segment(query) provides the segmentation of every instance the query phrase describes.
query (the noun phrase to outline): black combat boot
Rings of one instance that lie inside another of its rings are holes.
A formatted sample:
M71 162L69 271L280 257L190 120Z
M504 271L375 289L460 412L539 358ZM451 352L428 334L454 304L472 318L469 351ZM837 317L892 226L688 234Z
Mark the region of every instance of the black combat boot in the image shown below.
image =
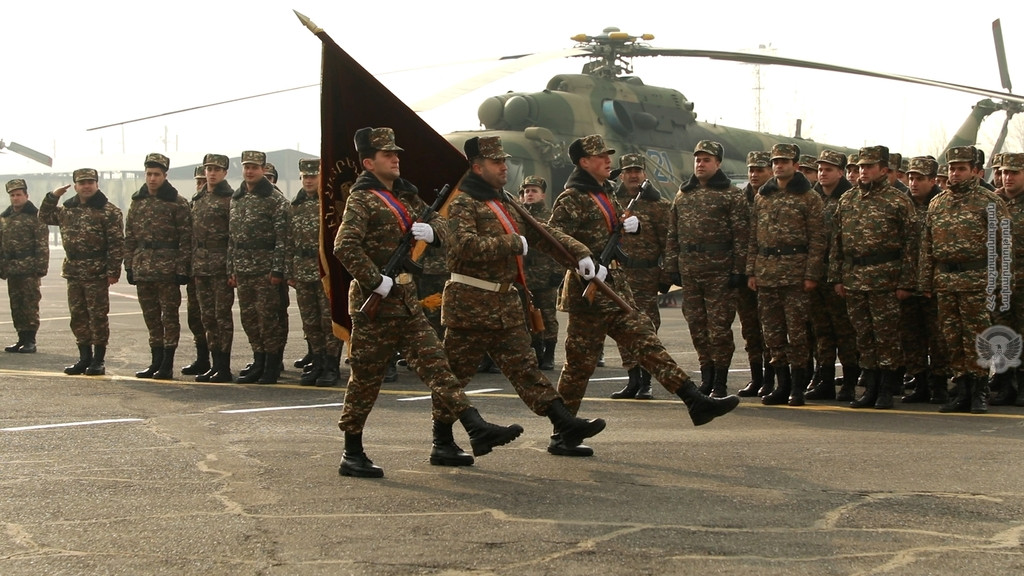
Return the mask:
M836 400L835 375L836 370L834 362L831 364L818 366L820 382L814 388L807 391L804 397L808 400Z
M810 371L805 367L793 367L790 374L791 384L791 390L787 402L789 406L799 407L805 405L805 395L808 384L810 380Z
M764 368L763 383L757 394L760 398L766 396L774 390L776 382L776 374L775 367L769 363L765 363Z
M551 404L546 415L552 423L554 432L547 450L553 455L566 456L588 457L593 455L593 449L581 443L584 439L595 436L605 428L606 424L602 418L587 420L574 416L565 405L561 398L556 398Z
M723 398L728 396L727 383L729 370L728 366L720 366L716 365L714 371L712 383L712 391L710 395L715 398Z
M93 348L92 358L87 368L85 369L84 374L92 376L105 374L105 362L104 364L106 347L105 345L95 345Z
M246 370L244 370L245 374L240 371L239 376L236 380L237 383L254 383L260 379L266 367L267 359L268 354L261 352L254 352L254 359L250 367Z
M543 341L544 347L544 352L539 365L540 370L554 370L554 356L557 343L557 339L549 339Z
M64 368L64 373L70 375L80 375L85 373L92 360L92 349L91 345L87 345L79 344L78 347L80 355L78 362Z
M489 354L485 354L479 365L476 372L481 373L500 374L501 372L500 368L495 363Z
M894 395L901 394L904 389L903 377L901 371L892 369L880 369L880 381L876 398L874 405L874 409L891 409L894 405Z
M927 370L911 375L910 385L913 390L910 394L904 395L901 399L901 403L925 403L929 402L931 395L929 387L929 372Z
M234 378L230 368L230 352L216 352L211 352L213 360L211 370L204 374L196 377L196 381L218 383L226 383L233 382Z
M345 433L345 448L342 460L339 469L339 474L343 476L374 478L380 478L384 476L382 468L375 466L371 460L367 457L363 449L362 442L362 433L355 434Z
M430 465L441 466L471 466L474 462L474 458L459 447L455 442L453 436L453 423L446 424L437 420L433 420L433 441L429 459Z
M1001 381L998 393L993 398L990 403L993 406L1008 406L1014 404L1019 394L1016 376L1017 374L1015 369L1011 368L1004 372L996 375L996 379Z
M636 394L635 399L642 400L650 400L654 398L651 382L652 381L652 377L651 373L641 367L640 372L640 387Z
M340 381L340 354L333 356L324 355L324 365L320 376L314 384L318 387L335 387Z
M481 416L476 408L471 407L466 409L459 415L459 419L469 435L471 445L474 456L480 456L490 453L494 447L500 446L509 443L523 433L522 426L515 424L508 426L501 426L486 422Z
M4 351L10 353L18 353L24 343L23 340L23 334L20 330L18 333L18 338L17 342L4 348Z
M715 418L726 414L738 406L740 399L734 395L723 398L712 398L701 394L692 380L686 379L675 393L687 406L689 415L694 426L700 426L709 422Z
M757 395L759 389L762 387L764 379L764 368L763 364L755 363L750 366L750 371L751 379L744 388L738 391L737 394L740 397L753 397Z
M27 330L19 333L22 344L18 350L18 353L36 353L37 349L36 340L36 330Z
M970 375L966 374L958 377L953 378L954 389L952 398L945 404L939 408L939 412L945 413L956 412L969 412L971 405L971 392L972 384Z
M839 390L836 395L835 400L842 402L851 402L855 400L856 396L856 387L859 381L861 373L861 368L857 365L853 365L849 366L843 365L843 373L842 382Z
M282 371L283 361L283 350L271 353L271 352L266 353L265 367L257 382L259 384L277 384Z
M865 389L861 397L850 403L850 407L855 408L860 408L873 407L877 401L879 389L881 382L881 371L877 368L864 368L861 373L859 383Z
M396 382L398 378L397 363L397 358L393 358L389 360L386 366L386 371L382 382L387 383Z
M628 370L628 381L625 387L618 391L614 392L610 395L610 399L630 399L635 398L641 384L641 369L638 365Z
M152 378L159 370L162 362L163 354L163 347L160 346L156 347L151 347L151 364L144 370L135 372L135 376L138 378Z
M314 354L312 349L311 344L308 339L306 339L307 349L306 354L302 358L298 359L293 362L293 367L303 369L305 372L305 367L312 361Z
M153 376L154 379L165 380L173 380L174 372L173 364L176 351L176 347L163 347L163 353L159 369Z
M307 364L308 369L303 372L300 378L300 385L305 386L311 386L315 385L317 381L323 373L325 361L325 356L322 354L313 353L310 364Z
M948 377L943 374L939 374L932 372L929 377L928 382L931 394L931 398L929 403L942 405L949 401L948 390Z
M197 375L205 373L211 369L210 354L208 346L196 344L196 360L191 364L181 368L181 375Z
M988 411L988 400L990 391L989 384L989 380L987 376L971 375L970 410L971 414L986 414Z
M1018 385L1018 391L1015 403L1014 405L1018 407L1024 407L1024 393L1021 389L1024 385L1024 375L1021 374L1021 370L1017 369L1019 370L1015 370L1015 379Z
M767 405L777 405L788 404L790 393L792 389L792 378L790 366L788 364L779 367L775 367L775 373L778 384L772 392L762 397L762 404Z
M543 358L544 348L544 342L540 337L534 336L531 340L531 347L534 351L536 358L538 366L539 367Z
M706 396L710 395L713 389L714 381L715 367L713 363L711 364L700 366L701 378L701 383L697 390L701 393Z

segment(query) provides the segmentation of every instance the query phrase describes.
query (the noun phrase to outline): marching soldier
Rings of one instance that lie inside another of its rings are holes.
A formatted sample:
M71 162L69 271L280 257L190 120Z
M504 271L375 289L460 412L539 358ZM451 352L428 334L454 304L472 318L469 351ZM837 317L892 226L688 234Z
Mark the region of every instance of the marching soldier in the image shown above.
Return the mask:
M536 250L527 254L524 262L529 290L535 307L541 312L545 330L541 333L532 335L532 345L536 353L540 370L553 370L555 349L557 345L559 326L556 312L558 288L562 280L563 268L550 256ZM524 207L539 222L547 222L551 213L546 200L547 182L539 176L526 176L520 187L520 199Z
M307 386L330 387L338 384L340 377L340 358L342 343L334 334L330 306L320 275L319 263L320 205L318 187L319 183L320 161L316 159L303 159L298 162L302 186L292 203L286 276L288 285L296 289L296 297L305 337L313 349L312 367L300 377L300 383Z
M186 290L187 312L187 325L193 337L194 344L196 348L196 358L192 363L181 368L181 374L195 376L205 373L211 369L209 348L205 328L202 322L202 315L196 291L195 277L190 269ZM205 187L207 182L204 165L197 165L194 172L195 185L197 194ZM194 208L195 194L189 204L190 211ZM192 246L187 247L191 256L193 251Z
M227 257L227 267L232 286L237 287L241 322L253 352L253 365L236 380L240 383L272 384L277 382L280 376L287 333L282 326L281 286L285 283L284 274L287 246L289 212L287 200L264 175L265 153L257 151L244 151L241 156L243 168L243 182L231 199L229 225L230 240Z
M1019 334L1024 333L1024 264L1024 197L1024 153L1000 153L999 163L1002 187L999 192L1000 196L1006 203L1010 215L1013 238L1013 282L1014 289L1012 293L1009 313L1000 316L1000 322L1008 325ZM1022 369L1018 367L997 375L1002 381L1002 386L991 401L992 405L1009 405L1024 406L1024 389L1022 389Z
M179 311L181 300L180 285L187 284L192 240L192 223L189 204L166 179L170 161L164 154L152 153L145 158L146 182L134 195L127 215L124 245L126 278L129 284L136 285L139 302L148 331L152 360L148 368L134 374L140 378L173 379L173 361L180 334Z
M774 388L775 374L764 340L757 308L757 292L752 290L745 281L737 292L737 312L741 325L741 330L750 369L751 379L744 388L736 392L739 397L767 396ZM770 151L752 151L747 154L748 183L743 192L747 205L748 215L751 211L758 189L772 177ZM748 241L750 231L748 223Z
M682 308L699 361L702 381L699 391L719 398L727 396L728 373L735 347L732 326L736 313L736 289L746 282L746 254L749 237L749 208L742 193L720 169L724 148L720 143L702 139L694 149L694 174L677 192L670 211L665 264L665 270L673 283L682 286Z
M47 194L40 207L38 216L45 224L59 226L66 255L62 267L62 276L67 279L68 301L71 319L70 323L79 351L79 361L63 370L67 374L105 375L105 353L109 338L109 286L118 282L124 255L124 229L122 212L108 200L98 187L98 173L95 169L83 168L72 172L76 196L58 206L58 201L72 185L62 186Z
M18 335L17 343L4 348L5 352L20 353L35 353L37 349L36 336L39 326L39 305L41 298L41 278L47 274L49 261L48 227L37 217L38 209L28 198L27 183L22 179L12 179L5 184L11 205L0 215L0 278L6 279L13 323Z

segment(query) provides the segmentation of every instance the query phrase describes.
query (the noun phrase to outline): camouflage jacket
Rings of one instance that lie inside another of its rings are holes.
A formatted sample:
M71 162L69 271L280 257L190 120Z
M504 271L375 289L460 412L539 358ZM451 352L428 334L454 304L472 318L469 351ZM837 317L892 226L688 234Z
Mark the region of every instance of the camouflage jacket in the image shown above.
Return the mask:
M602 186L588 173L577 167L570 175L563 190L555 200L548 225L573 237L587 248L595 261L605 248L611 234L606 218L596 199L597 194L605 194L616 215L621 216L623 210L614 197L608 183ZM567 312L604 312L618 309L618 305L598 290L592 305L583 296L585 283L575 271L569 270L565 275L557 309ZM605 282L627 302L633 303L632 292L625 277L616 270L610 270Z
M525 260L527 282L529 289L533 291L558 288L565 273L565 267L561 265L551 256L539 250L529 250ZM539 222L547 223L551 214L550 209L544 201L522 206Z
M885 176L873 182L860 184L841 197L833 219L834 235L830 256L829 280L851 290L869 291L912 290L916 287L916 273L913 253L916 243L913 206L907 194L889 185Z
M669 274L693 275L706 273L729 274L746 274L746 254L749 242L750 210L744 194L740 189L732 185L728 177L719 169L704 186L694 175L686 184L681 186L674 199L669 214L665 270Z
M824 206L821 196L812 191L810 183L802 173L796 172L784 190L779 188L776 178L772 178L761 187L756 196L752 210L746 269L747 276L755 276L759 286L778 287L801 284L805 280L818 281L825 275L824 264L825 235L822 217Z
M333 248L334 254L354 279L349 288L349 313L355 315L374 289L381 284L381 272L398 246L404 231L393 208L373 192L387 190L372 172L365 171L360 174L351 188ZM422 313L415 283L401 284L396 283L388 295L380 302L378 317L407 317ZM415 221L428 205L419 197L417 188L408 181L401 178L395 181L392 193L404 208L410 220ZM437 214L431 214L427 219L434 231L436 244L443 244L447 237L447 222Z
M120 278L124 249L124 235L123 216L121 210L111 203L101 191L97 192L84 204L77 195L64 202L63 206L58 206L58 197L48 192L41 205L38 216L46 225L56 225L60 227L65 256L62 268L62 277L77 280L97 280L105 278Z
M192 231L191 211L187 202L169 182L165 181L155 194L151 194L145 184L133 195L126 219L124 248L125 258L124 266L126 270L131 270L135 281L154 282L174 282L177 275L188 275L191 267Z
M288 255L285 268L285 277L298 283L315 282L321 280L319 264L320 204L318 194L308 195L305 191L300 189L291 205L290 230L288 236Z
M20 210L15 211L13 207L8 207L0 216L0 278L20 276L33 276L42 277L47 274L49 263L49 231L47 226L38 216L39 209L29 200Z
M980 186L976 178L969 181L951 185L930 202L921 239L919 267L919 289L924 292L941 291L984 291L991 280L994 284L993 290L998 293L999 249L1002 239L998 220L1011 218L1006 204L995 194ZM990 231L995 237L995 244L989 247Z
M518 281L517 257L523 253L521 235L527 237L528 253L536 251L553 254L555 249L509 205L514 201L503 191L494 189L475 173L468 172L457 185L455 196L447 210L451 241L447 251L448 267L451 272L498 284L512 284ZM450 328L476 329L502 329L523 325L525 318L521 301L517 291L494 292L458 282L452 278L445 287L442 308L442 324ZM585 247L562 232L548 228L544 225L553 237L563 245L579 261L590 253ZM493 200L498 201L516 229L509 233L488 203Z
M914 208L914 231L913 260L915 275L913 279L914 285L914 291L920 294L921 292L919 284L919 263L921 239L924 232L926 218L929 204L942 190L936 184L931 190L926 197L919 199L908 193L908 195Z
M229 225L231 198L234 191L226 181L220 181L211 192L206 185L192 197L193 249L191 263L193 276L227 276L227 257L229 238Z
M227 270L229 275L252 275L269 274L279 278L284 277L288 237L290 208L286 199L265 177L258 182L253 191L249 192L244 181L231 198L229 224L229 242L227 258Z
M1012 256L1013 286L1015 290L1024 290L1024 194L1019 194L1011 199L1003 193L999 195L1004 201L1007 207L1011 221L1011 230L1013 251Z
M826 195L820 183L815 183L813 189L820 194L824 202L823 215L823 220L825 227L825 234L826 244L824 256L824 269L826 276L821 277L820 281L826 281L829 268L829 258L835 233L834 228L834 216L841 197L854 187L845 177L842 176L836 187L831 194Z
M655 191L657 197L643 195L632 205L631 214L638 217L641 226L636 234L623 234L620 243L621 248L628 258L628 262L622 264L627 268L651 269L661 267L666 253L666 243L669 230L670 211L672 204L661 196L660 192ZM617 187L615 196L620 205L627 206L633 197L623 184Z

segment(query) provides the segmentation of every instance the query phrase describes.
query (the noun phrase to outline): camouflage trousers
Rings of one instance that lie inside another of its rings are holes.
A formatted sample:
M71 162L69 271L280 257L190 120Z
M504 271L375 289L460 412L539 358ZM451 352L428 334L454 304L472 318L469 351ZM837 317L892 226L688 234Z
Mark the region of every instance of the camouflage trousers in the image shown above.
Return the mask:
M809 300L809 311L814 339L814 358L819 365L835 365L837 356L843 366L858 366L858 359L856 337L848 312L846 300L835 292L834 284L829 282L819 282L817 288L808 294Z
M758 309L764 340L769 352L772 366L806 366L810 360L808 296L801 285L775 287L759 287L757 291Z
M341 351L341 341L334 335L329 303L322 281L313 282L297 282L295 286L297 303L302 323L303 333L315 354L325 354L332 357L338 356Z
M948 351L938 323L938 306L935 298L927 298L922 295L914 295L900 302L900 320L899 327L903 356L903 364L908 374L918 374L930 368L933 373L948 376L949 364Z
M409 365L432 392L432 418L445 423L453 423L462 412L471 406L458 380L452 372L435 332L422 314L407 317L391 318L379 317L371 322L356 314L353 319L349 353L351 371L339 425L343 432L357 434L361 432L378 396L388 362L397 349L408 361Z
M241 324L254 353L276 353L283 350L288 333L282 329L282 322L280 318L282 306L281 302L282 292L279 285L272 285L267 274L236 276Z
M7 284L13 324L16 331L37 331L40 325L39 308L41 297L41 278L33 275L18 275L8 277Z
M846 290L847 310L856 335L859 366L864 369L896 369L902 365L903 357L899 331L900 303L894 290Z
M230 353L232 348L234 323L232 310L235 298L234 290L228 283L228 278L227 274L214 276L195 276L196 288L196 294L202 317L202 323L206 331L206 341L211 351Z
M148 330L149 342L149 347L170 348L176 348L180 337L180 325L179 312L181 301L181 294L179 285L174 282L147 282L139 281L136 286L139 304L142 310L143 318Z
M78 345L95 345L106 346L109 340L109 284L107 278L85 280L67 279L68 302L70 314L70 326Z
M971 374L981 377L987 376L987 371L977 364L978 356L976 345L976 339L984 330L991 326L990 314L986 306L986 293L982 290L965 292L939 291L934 294L937 300L938 314L941 331L949 353L949 362L953 378Z
M282 280L280 284L276 286L279 292L278 333L281 335L280 350L284 350L289 332L289 316L290 298L289 287L286 282Z
M208 347L208 342L205 328L202 321L202 316L197 294L195 278L191 277L186 286L187 316L187 324L189 329L193 336L193 341L196 347Z
M450 274L421 274L417 280L417 296L421 301L424 314L427 320L434 329L440 339L444 337L444 329L441 323L441 298L445 284L450 277Z
M525 324L519 326L495 330L476 330L447 328L444 343L444 348L452 370L462 387L469 383L485 353L488 353L511 383L522 400L535 414L544 415L558 395L551 383L539 369L535 352L530 346L531 338Z
M631 290L638 309L646 315L654 323L655 333L660 328L661 322L658 293L658 283L660 279L661 268L624 268L619 272L624 273ZM619 350L624 368L628 370L638 366L638 363L630 351L619 345Z
M543 289L531 291L533 305L540 311L544 324L544 332L532 335L532 339L551 340L558 340L559 324L557 316L557 308L558 288L545 288Z
M668 353L655 332L654 325L647 316L635 310L629 313L618 309L608 312L573 312L569 315L565 345L565 361L558 382L557 390L572 413L576 414L585 395L589 379L595 370L598 358L603 348L606 335L612 337L620 347L628 350L639 360L639 365L654 376L666 390L674 394L689 377Z
M737 311L741 325L741 334L745 343L744 349L747 355L748 363L752 365L769 363L770 358L765 347L758 311L757 292L749 289L745 284L737 290Z
M688 274L682 276L682 311L688 325L693 345L697 353L700 366L713 365L717 368L726 368L730 366L735 349L732 327L736 314L736 290L728 287L728 272L716 273Z

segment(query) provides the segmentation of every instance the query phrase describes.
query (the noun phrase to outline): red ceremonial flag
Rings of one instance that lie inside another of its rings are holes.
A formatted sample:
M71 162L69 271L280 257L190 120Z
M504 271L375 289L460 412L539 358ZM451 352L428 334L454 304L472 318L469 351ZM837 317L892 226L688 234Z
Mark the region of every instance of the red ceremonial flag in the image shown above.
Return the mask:
M447 183L452 185L468 167L468 162L462 154L345 52L322 30L296 11L299 20L323 41L321 92L321 209L320 260L324 285L330 301L335 334L348 342L352 325L348 310L348 288L352 278L333 254L333 246L349 190L362 169L353 142L354 133L362 127L390 127L395 131L397 144L406 150L401 156L401 175L419 188L420 195L428 204L433 202L437 192Z

